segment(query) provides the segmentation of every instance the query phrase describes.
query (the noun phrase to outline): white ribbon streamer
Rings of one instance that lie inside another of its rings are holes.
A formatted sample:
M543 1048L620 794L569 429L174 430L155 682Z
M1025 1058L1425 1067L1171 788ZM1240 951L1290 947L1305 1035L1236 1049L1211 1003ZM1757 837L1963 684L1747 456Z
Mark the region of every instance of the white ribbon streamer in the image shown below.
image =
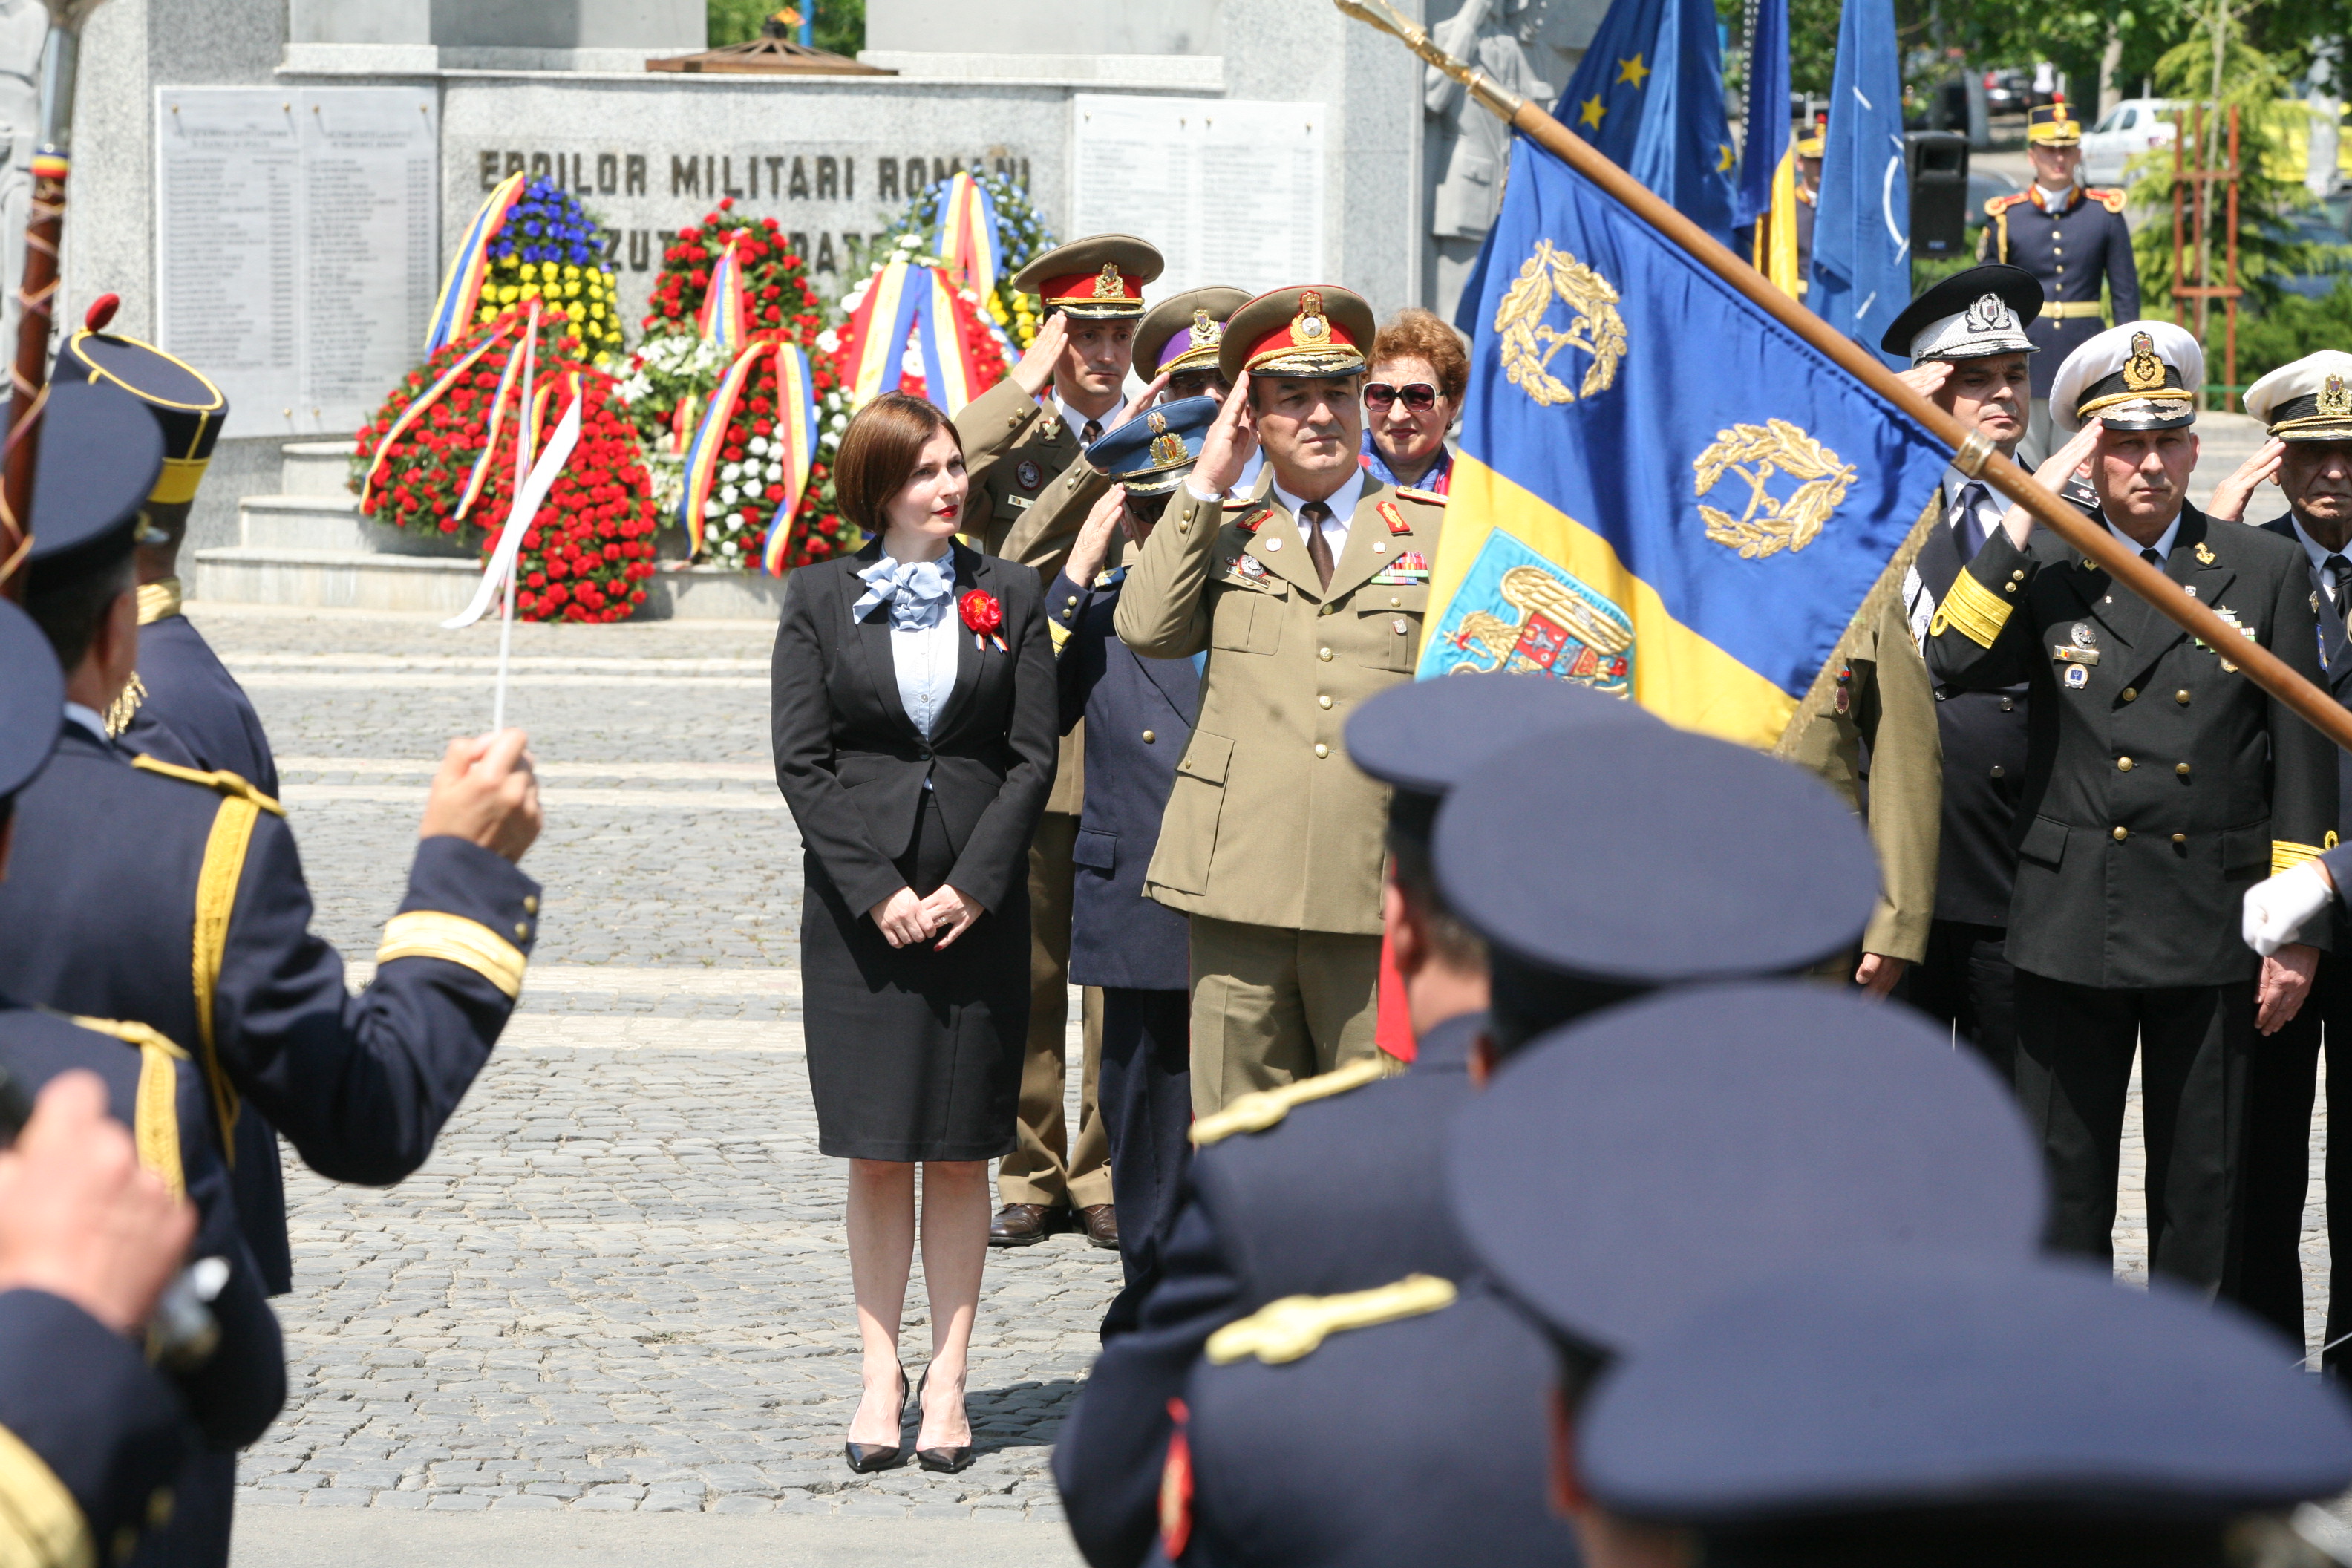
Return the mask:
M562 471L577 443L582 424L582 399L575 395L560 420L544 451L540 455L518 493L493 554L479 581L473 600L462 614L440 624L444 629L461 629L478 622L512 573L521 541L558 474Z

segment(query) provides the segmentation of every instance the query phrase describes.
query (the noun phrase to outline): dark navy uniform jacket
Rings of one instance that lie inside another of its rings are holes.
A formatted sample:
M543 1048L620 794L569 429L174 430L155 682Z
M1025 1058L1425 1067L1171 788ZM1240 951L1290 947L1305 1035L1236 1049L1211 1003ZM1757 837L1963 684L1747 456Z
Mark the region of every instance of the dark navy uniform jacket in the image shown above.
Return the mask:
M1171 1426L1168 1402L1180 1397L1209 1337L1220 1327L1285 1296L1334 1294L1386 1285L1417 1271L1459 1281L1474 1268L1448 1213L1438 1172L1449 1113L1470 1094L1466 1062L1486 1015L1472 1014L1446 1021L1423 1035L1411 1072L1295 1107L1265 1131L1233 1136L1198 1148L1163 1248L1161 1277L1143 1303L1139 1329L1107 1343L1055 1447L1054 1471L1074 1537L1092 1568L1135 1568L1153 1547L1160 1481Z
M415 1171L485 1061L511 1009L536 929L540 886L502 857L451 836L420 842L400 912L387 927L374 983L354 998L346 992L341 954L310 931L311 904L290 827L272 808L252 812L249 843L226 911L209 1051L192 977L199 889L209 837L246 787L237 780L215 787L134 767L129 756L69 723L47 768L17 796L17 847L0 893L0 991L64 1012L145 1022L184 1047L205 1070L216 1121L231 1123L232 1175L247 1235L273 1292L291 1288L276 1144L240 1113L248 1100L316 1172L332 1180L390 1185Z
M2139 288L2122 191L2076 187L2063 209L2045 207L2037 187L1988 201L1978 260L2011 264L2031 272L2042 284L2046 302L2042 313L2026 328L2038 351L2032 358L2032 396L2047 399L2058 368L2072 351L2106 327L2097 313L2060 316L2048 308L2055 304L2098 304L2103 279L2111 295L2114 321L2138 320L2141 310Z
M2020 857L2005 946L2017 968L2074 984L2126 989L2225 984L2251 980L2259 961L2238 937L2242 893L2273 870L2318 854L2337 819L2336 749L2300 718L2252 685L2224 647L2208 648L2049 533L2037 530L2022 552L1997 529L1936 612L1927 647L1931 672L1958 687L1983 688L2031 682L2030 760L2018 822ZM2298 545L2257 528L2213 524L2194 507L2184 507L2165 573L2307 678L2321 681L2308 561ZM2313 921L2302 939L2328 946L2324 921Z
M2326 688L2341 705L2352 709L2352 649L2348 649L2344 607L2329 600L2321 584L2316 567L2310 567L2311 602L2317 626L2319 657ZM2352 840L2352 753L2336 748L2338 788L2338 815L2336 826L2339 838ZM2288 538L2310 566L2309 558L2294 531L2289 515L2261 525L2266 531Z
M142 1046L47 1013L0 1004L0 1064L29 1097L58 1073L76 1068L94 1072L106 1083L111 1114L134 1132L143 1165L179 1184L199 1215L190 1258L220 1258L230 1266L229 1280L210 1308L221 1339L210 1356L194 1370L171 1374L202 1447L226 1456L256 1441L282 1409L287 1386L282 1340L263 1278L244 1238L229 1182L216 1149L205 1088L192 1062L165 1046ZM142 1562L226 1563L234 1468L188 1455L172 1482L176 1502L169 1523L151 1534ZM158 1103L142 1104L150 1087ZM80 1386L59 1373L65 1388Z
M1069 970L1071 984L1120 988L1183 990L1189 987L1189 922L1184 915L1144 897L1143 885L1174 778L1197 714L1200 673L1192 659L1144 659L1118 639L1113 625L1124 569L1097 587L1083 588L1058 574L1045 598L1057 650L1061 726L1065 735L1084 720L1086 792L1073 857L1076 867Z
M226 770L252 783L274 798L280 793L276 763L258 716L247 695L195 627L177 612L140 626L137 673L146 695L118 741L126 749L204 771Z

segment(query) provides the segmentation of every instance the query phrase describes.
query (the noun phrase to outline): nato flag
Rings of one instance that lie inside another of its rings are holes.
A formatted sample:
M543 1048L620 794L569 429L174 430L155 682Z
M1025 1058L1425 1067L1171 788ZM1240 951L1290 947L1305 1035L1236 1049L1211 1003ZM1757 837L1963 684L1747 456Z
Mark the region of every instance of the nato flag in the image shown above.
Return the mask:
M1733 153L1725 106L1717 19L1712 0L1614 0L1554 112L1556 117L1655 194L1727 245L1733 223Z
M1807 303L1828 323L1898 369L1906 362L1878 350L1879 338L1911 296L1908 195L1895 24L1891 0L1844 0L1831 99Z
M1950 448L1793 334L1684 250L1549 153L1517 139L1480 294L1462 436L1418 671L1426 678L1468 669L1546 673L1632 698L1673 723L1754 745L1775 743L1863 602L1920 515L1950 458Z

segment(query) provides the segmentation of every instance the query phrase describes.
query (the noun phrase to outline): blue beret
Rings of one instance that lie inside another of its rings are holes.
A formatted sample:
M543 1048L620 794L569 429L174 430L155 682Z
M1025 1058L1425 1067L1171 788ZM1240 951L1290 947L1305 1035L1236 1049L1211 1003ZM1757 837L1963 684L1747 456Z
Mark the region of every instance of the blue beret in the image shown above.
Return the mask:
M2038 1245L2046 1208L2042 1159L2009 1091L1981 1062L1918 1015L1810 981L1786 980L1682 989L1608 1009L1537 1040L1457 1111L1446 1139L1447 1198L1464 1239L1513 1296L1565 1337L1602 1352L1623 1352L1725 1288L1808 1256L1914 1247L2024 1258Z
M140 400L110 383L67 380L51 383L37 437L39 443L33 509L34 537L28 557L31 590L36 593L117 561L135 542L143 507L162 468L164 437Z
M1797 768L1745 748L1658 724L1579 737L1573 744L1541 737L1491 757L1448 798L1433 837L1437 884L1448 905L1495 947L1538 969L1591 980L1642 986L1800 971L1857 942L1874 910L1880 883L1874 852L1855 815L1823 784Z
M64 679L50 644L31 618L15 604L0 599L0 801L15 794L42 769L57 742L63 721Z
M1539 734L1598 725L1655 725L1660 721L1629 700L1603 695L1582 684L1541 675L1477 672L1394 685L1361 704L1347 721L1344 739L1350 757L1365 773L1400 789L1438 797L1484 771L1493 754Z
M200 372L173 356L143 342L84 329L74 333L60 351L53 378L110 383L129 392L145 406L164 435L166 457L162 479L151 499L162 504L190 500L220 437L229 404L222 390Z
M1554 1358L1545 1336L1489 1290L1474 1286L1437 1313L1332 1333L1303 1358L1277 1364L1198 1362L1186 1387L1187 1436L1193 1478L1193 1546L1182 1561L1211 1561L1229 1568L1415 1568L1464 1561L1467 1538L1482 1568L1572 1568L1578 1560L1572 1527L1549 1507L1549 1397Z
M1631 1517L1715 1527L1914 1510L1948 1519L1990 1514L2024 1526L2036 1515L2210 1521L2341 1493L2352 1480L2352 1413L2334 1390L2303 1373L2275 1331L2158 1279L2144 1292L2118 1286L2104 1265L1917 1258L1898 1266L1791 1269L1717 1299L1604 1377L1583 1407L1578 1448L1582 1481L1603 1506Z
M1199 457L1208 430L1221 407L1216 398L1199 396L1152 405L1124 424L1108 431L1084 450L1087 465L1137 494L1158 494L1174 489Z

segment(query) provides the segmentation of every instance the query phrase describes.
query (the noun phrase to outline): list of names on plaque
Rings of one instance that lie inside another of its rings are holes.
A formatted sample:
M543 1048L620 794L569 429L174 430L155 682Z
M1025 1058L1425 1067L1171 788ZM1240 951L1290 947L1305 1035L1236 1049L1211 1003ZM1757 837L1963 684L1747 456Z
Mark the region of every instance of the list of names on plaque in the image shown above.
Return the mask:
M161 345L217 380L232 401L226 436L347 434L418 358L437 282L437 125L431 94L408 89L165 89L159 90L158 335Z

